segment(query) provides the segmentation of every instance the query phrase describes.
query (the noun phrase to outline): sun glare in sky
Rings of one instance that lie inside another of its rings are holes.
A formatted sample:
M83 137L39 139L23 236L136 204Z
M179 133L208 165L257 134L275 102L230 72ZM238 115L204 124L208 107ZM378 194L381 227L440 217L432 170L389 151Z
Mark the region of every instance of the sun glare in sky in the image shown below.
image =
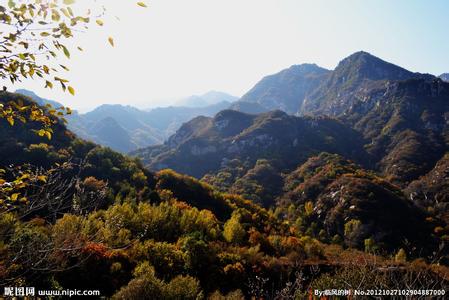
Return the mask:
M9 88L27 88L41 96L56 100L83 112L105 103L117 103L147 108L172 104L179 98L214 90L222 91L238 96L242 95L264 76L276 72L293 64L312 63L332 69L345 57L356 51L363 50L413 71L431 73L437 75L449 71L449 59L448 22L449 1L377 0L350 1L248 0L160 0L146 1L148 9L139 8L133 0L103 1L108 10L104 27L91 25L93 29L77 35L75 44L84 47L84 52L74 52L70 61L65 63L72 69L66 76L77 91L75 98L58 90L45 90L40 82L27 81ZM108 36L114 36L116 47L112 47L107 43ZM83 0L83 5L94 2Z

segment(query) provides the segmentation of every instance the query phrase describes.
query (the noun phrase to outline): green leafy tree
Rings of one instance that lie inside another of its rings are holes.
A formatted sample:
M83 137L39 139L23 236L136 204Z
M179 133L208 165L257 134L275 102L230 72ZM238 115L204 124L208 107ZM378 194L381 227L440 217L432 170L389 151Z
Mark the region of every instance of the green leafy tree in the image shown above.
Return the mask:
M41 80L47 88L53 88L54 84L59 84L63 90L75 95L75 90L60 73L69 70L67 66L60 64L58 57L62 55L70 59L72 50L68 45L68 41L73 38L79 33L88 29L93 20L99 26L103 26L104 22L98 17L104 14L105 8L92 1L92 9L82 13L75 0L8 0L7 5L0 5L0 79L7 80L14 84L25 79ZM13 127L17 122L26 123L31 122L40 124L37 129L32 129L37 135L51 139L53 134L53 126L62 120L64 122L63 116L72 112L68 107L54 108L50 105L45 108L40 107L36 103L13 98L4 87L0 95L0 119L4 119ZM31 176L31 173L23 173L12 180L5 177L6 170L0 166L0 207L4 207L19 199L26 201L17 190L25 188ZM110 36L109 43L113 46L115 41ZM137 2L139 6L146 7L145 3ZM77 46L78 50L82 51L82 47Z

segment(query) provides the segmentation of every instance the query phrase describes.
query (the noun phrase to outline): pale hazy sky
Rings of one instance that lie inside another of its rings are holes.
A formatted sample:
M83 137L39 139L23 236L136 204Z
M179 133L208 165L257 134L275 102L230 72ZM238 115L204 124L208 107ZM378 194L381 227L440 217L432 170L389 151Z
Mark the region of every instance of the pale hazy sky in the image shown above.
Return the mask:
M356 51L363 50L414 71L438 74L449 71L449 1L441 0L342 0L338 1L302 0L159 0L145 1L148 5L147 9L138 8L133 0L103 0L109 8L111 19L105 18L106 25L100 30L96 28L77 37L77 42L86 50L81 53L75 53L68 65L71 69L67 76L77 91L75 98L56 89L48 90L32 81L19 84L13 88L29 88L44 97L59 101L76 109L87 110L104 103L119 103L145 107L170 104L173 99L214 90L224 91L240 97L264 76L276 72L293 64L312 62L324 67L333 69L341 59ZM108 35L114 36L116 48L110 47L107 42ZM119 15L121 22L112 22L112 15Z

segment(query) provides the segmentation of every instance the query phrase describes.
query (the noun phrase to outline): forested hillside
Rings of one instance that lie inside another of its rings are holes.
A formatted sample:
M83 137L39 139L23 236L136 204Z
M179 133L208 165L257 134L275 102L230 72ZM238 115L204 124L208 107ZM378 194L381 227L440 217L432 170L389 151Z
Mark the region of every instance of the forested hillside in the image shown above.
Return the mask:
M356 159L364 159L366 155L363 145L362 136L337 120L325 117L309 118L300 118L288 115L280 110L256 115L252 115L230 110L225 110L217 114L214 118L198 117L185 124L163 145L146 148L132 153L142 158L144 163L148 163L149 167L155 169L172 168L180 172L189 174L199 178L208 173L217 171L236 159L245 165L252 166L259 159L265 158L274 161L279 170L292 168L305 161L309 156L324 151L328 151L341 154Z

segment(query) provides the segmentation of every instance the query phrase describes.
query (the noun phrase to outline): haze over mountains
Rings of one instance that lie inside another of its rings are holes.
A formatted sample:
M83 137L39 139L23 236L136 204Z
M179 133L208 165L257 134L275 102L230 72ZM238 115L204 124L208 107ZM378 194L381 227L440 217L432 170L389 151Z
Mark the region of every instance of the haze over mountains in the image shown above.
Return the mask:
M195 95L182 99L176 102L176 106L187 107L194 107L198 108L212 105L216 105L223 102L227 102L231 103L237 101L239 98L225 93L217 91L210 91L200 96Z
M87 113L81 114L75 111L71 116L67 117L68 123L68 128L81 137L124 153L148 146L162 143L184 123L199 115L212 116L221 110L225 109L237 98L222 92L211 91L201 96L192 96L179 101L185 106L173 106L156 108L145 111L131 106L104 104ZM39 97L35 93L25 90L17 90L17 92L23 94L32 98L41 105L50 104L55 107L63 106L60 103Z

